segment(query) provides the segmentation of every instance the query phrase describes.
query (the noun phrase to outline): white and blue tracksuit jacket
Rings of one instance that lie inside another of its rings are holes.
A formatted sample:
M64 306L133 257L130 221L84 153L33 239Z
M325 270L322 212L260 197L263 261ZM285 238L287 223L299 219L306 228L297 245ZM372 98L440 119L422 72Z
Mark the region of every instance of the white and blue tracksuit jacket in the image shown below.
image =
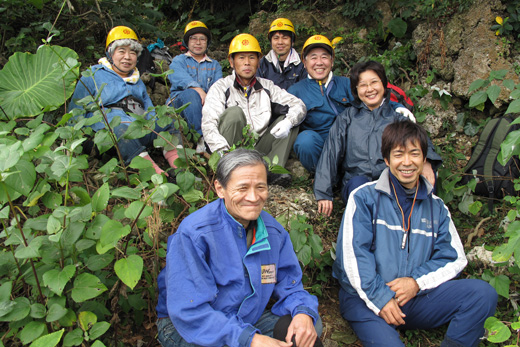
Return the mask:
M467 264L463 247L449 211L441 199L432 194L432 186L421 176L420 186L411 219L411 229L403 246L404 233L402 225L402 216L391 189L389 178L389 168L383 171L378 181L368 183L353 191L349 198L338 237L336 253L337 257L333 266L333 274L347 293L359 296L376 315L395 294L386 283L401 277L411 277L415 279L420 289L418 296L457 276Z
M167 250L166 265L158 277L159 295L157 310L158 318L170 317L175 328L187 342L203 346L249 346L255 333L260 333L254 326L264 311L272 296L276 301L271 310L274 314L281 316L288 314L294 315L304 313L312 317L315 324L318 317L318 300L304 290L301 281L302 273L288 233L274 218L264 211L257 220L255 242L247 249L246 230L227 212L223 199L218 199L185 218L174 235L169 237Z

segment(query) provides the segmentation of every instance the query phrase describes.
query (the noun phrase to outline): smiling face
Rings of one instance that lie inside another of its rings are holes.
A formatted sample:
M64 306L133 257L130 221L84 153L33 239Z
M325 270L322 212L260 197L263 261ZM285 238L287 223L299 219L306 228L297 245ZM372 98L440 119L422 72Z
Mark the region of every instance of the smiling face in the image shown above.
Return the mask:
M314 79L322 82L326 82L332 67L332 56L328 51L321 47L317 47L309 51L305 57L304 61L304 65L309 75Z
M241 81L246 85L248 85L255 75L258 67L259 62L259 58L257 52L240 52L236 53L229 57L229 61L231 66L235 71L236 75L240 77Z
M418 141L413 141L415 142L407 141L406 147L398 146L391 150L388 159L385 158L385 162L394 176L398 179L402 186L409 189L415 187L416 184L422 172L426 158L424 156Z
M207 49L207 45L208 43L207 38L204 34L200 33L198 33L190 36L188 42L188 49L193 56L199 58L200 56L200 58L204 57L205 53Z
M287 57L291 49L292 45L291 35L281 32L275 32L271 38L271 46L273 50L277 55L279 60L284 61Z
M359 81L357 87L357 91L359 99L367 105L370 110L372 110L380 106L384 97L385 90L380 78L373 70L368 70L359 74Z
M116 48L112 54L112 65L115 66L114 70L119 76L123 77L127 77L133 70L136 67L138 54L128 46L121 46Z
M246 228L250 221L256 220L259 216L268 197L267 173L265 166L260 164L240 167L233 170L225 188L216 179L215 184L216 191L219 197L223 199L228 213Z

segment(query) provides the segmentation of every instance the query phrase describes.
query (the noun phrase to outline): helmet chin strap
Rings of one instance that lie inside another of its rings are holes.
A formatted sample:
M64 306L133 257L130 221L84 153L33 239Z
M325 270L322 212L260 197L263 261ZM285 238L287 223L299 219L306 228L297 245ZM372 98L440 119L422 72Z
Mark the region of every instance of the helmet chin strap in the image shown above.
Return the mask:
M129 73L122 70L115 64L109 52L107 50L106 55L107 59L111 66L115 68L122 73L126 74L130 74Z

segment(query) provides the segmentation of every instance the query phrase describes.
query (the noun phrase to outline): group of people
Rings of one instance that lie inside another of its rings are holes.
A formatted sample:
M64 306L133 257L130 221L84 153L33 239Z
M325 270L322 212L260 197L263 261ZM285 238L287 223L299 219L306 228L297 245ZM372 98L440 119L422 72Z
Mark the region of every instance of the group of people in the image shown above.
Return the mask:
M158 278L159 298L157 307L159 340L163 346L321 346L322 323L318 313L318 300L303 288L301 270L288 233L274 218L262 210L271 184L283 185L290 182L290 175L270 173L264 155L284 166L292 150L308 171L315 174L314 189L319 212L331 215L335 186L346 206L339 232L333 274L340 284L340 310L365 346L403 346L396 329L431 328L450 323L442 346L476 346L483 333L483 321L495 312L497 292L482 280L456 279L467 263L459 236L446 206L434 193L435 172L441 162L425 131L413 121L413 115L402 105L390 101L385 71L382 64L372 61L356 64L350 72L350 78L333 75L334 47L324 35L312 35L304 44L301 56L295 51L296 30L289 19L279 18L272 22L268 34L272 50L263 58L258 40L250 34L239 34L230 43L228 59L233 72L224 78L219 63L206 55L212 36L206 25L199 21L190 22L184 30L183 43L189 51L175 57L170 66L171 93L167 103L176 107L190 103L181 113L188 125L200 134L199 146L221 154L214 184L218 199L185 218L168 241L166 263ZM107 36L106 54L77 85L71 104L72 108L81 108L77 101L89 95L96 95L103 83L108 84L99 97L109 124L113 124L122 158L128 163L138 155L151 162L158 175L164 172L147 153L159 131L177 131L172 123L139 139L126 139L123 135L133 119L132 114L153 116L152 104L135 66L142 48L134 31L127 27L114 27ZM242 140L246 124L258 135L254 150L229 149ZM179 153L175 149L163 152L168 164L174 168ZM106 127L106 122L96 122L90 126L96 131ZM93 117L95 113L87 109L85 117Z

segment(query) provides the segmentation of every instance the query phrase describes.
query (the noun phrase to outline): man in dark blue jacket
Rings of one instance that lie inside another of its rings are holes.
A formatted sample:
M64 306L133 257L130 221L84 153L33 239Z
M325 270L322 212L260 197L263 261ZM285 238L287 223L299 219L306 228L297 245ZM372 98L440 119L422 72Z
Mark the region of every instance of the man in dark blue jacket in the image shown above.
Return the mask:
M290 20L285 18L277 18L271 24L268 34L268 38L272 48L270 52L260 60L260 64L257 72L257 76L272 80L275 84L283 89L287 89L297 82L307 77L307 73L299 55L293 47L296 38L294 26Z
M483 280L471 279L454 280L467 264L463 246L448 210L443 201L432 193L433 186L421 175L428 150L428 138L425 130L408 120L388 124L383 133L381 149L382 155L387 166L378 180L364 185L353 191L348 201L338 236L336 259L333 266L333 274L340 282L340 311L365 346L404 347L395 328L410 329L431 329L449 323L442 347L476 347L484 333L484 321L495 312L497 297L496 290Z

